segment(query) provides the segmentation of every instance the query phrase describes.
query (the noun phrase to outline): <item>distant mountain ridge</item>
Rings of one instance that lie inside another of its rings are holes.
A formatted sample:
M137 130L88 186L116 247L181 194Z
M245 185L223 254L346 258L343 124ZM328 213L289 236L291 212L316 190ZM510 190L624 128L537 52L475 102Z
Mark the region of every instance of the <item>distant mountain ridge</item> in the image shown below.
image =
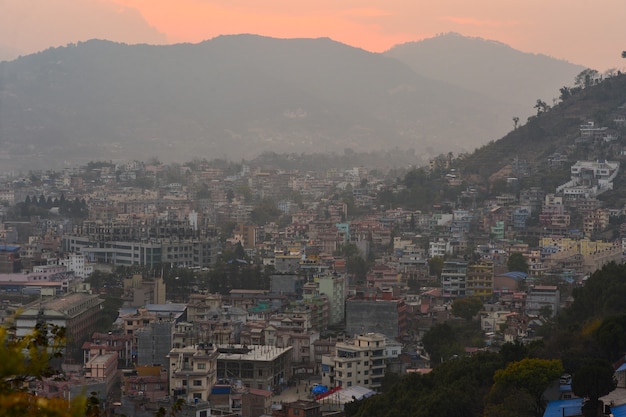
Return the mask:
M397 45L385 52L386 56L395 58L407 64L418 73L426 77L445 82L472 91L476 91L496 100L507 103L528 103L528 109L517 117L524 119L532 114L532 107L538 98L551 104L553 98L558 97L558 88L572 84L575 78L585 67L544 55L520 52L501 42L474 37L468 37L455 33L448 33L420 41Z
M216 157L249 158L264 152L306 152L391 149L413 149L417 164L438 153L467 151L502 136L512 127L511 117L533 107L533 102L520 104L498 101L481 93L420 75L404 63L386 54L375 54L327 39L276 39L250 35L219 36L198 44L182 44L165 46L129 45L97 40L51 49L0 64L0 160L3 167L22 168L50 166L57 160L72 165L95 159L129 160L157 157L167 162Z

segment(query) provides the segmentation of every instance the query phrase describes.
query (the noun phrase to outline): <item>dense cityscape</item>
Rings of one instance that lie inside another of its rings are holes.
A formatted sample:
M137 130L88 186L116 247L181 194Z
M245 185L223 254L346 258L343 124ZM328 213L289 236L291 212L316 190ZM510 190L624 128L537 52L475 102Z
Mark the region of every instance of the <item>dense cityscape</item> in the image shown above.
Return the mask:
M410 167L390 173L359 166L305 172L251 163L199 160L170 166L156 160L118 164L102 161L60 171L5 173L1 184L0 277L3 321L12 331L12 337L23 338L42 325L66 329L62 355L55 363L57 374L30 381L27 389L40 397L71 399L90 393L106 415L154 415L161 410L177 410L178 416L239 415L246 416L343 415L345 404L382 392L394 375L429 373L437 364L480 352L496 352L505 344L528 344L542 339L562 308L573 302L572 292L603 266L623 262L623 208L605 206L597 197L612 190L621 170L619 160L567 161L567 156L554 154L543 164L569 168L569 178L552 190L522 185L532 168L517 157L488 190L472 184L456 167L465 157L448 154L434 159L427 168ZM615 131L588 123L579 126L579 141L615 141ZM435 334L450 324L465 337L453 343ZM574 398L569 373L560 380L561 399ZM424 192L424 185L438 187L435 193ZM617 127L625 119L615 116Z

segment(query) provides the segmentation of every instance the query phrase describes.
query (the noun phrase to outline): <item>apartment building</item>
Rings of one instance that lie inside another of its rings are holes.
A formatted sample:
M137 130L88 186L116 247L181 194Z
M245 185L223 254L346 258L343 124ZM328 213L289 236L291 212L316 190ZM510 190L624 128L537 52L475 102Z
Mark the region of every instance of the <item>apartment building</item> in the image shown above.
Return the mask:
M358 335L354 340L336 343L335 354L322 356L322 383L330 387L340 386L342 387L363 386L373 390L378 390L381 386L386 369L385 354L385 336L377 333L369 333L362 335Z
M217 360L219 353L213 344L199 344L197 345L172 349L167 356L169 360L169 379L170 395L175 398L184 398L187 402L202 401L208 401L211 390L215 385L217 381Z

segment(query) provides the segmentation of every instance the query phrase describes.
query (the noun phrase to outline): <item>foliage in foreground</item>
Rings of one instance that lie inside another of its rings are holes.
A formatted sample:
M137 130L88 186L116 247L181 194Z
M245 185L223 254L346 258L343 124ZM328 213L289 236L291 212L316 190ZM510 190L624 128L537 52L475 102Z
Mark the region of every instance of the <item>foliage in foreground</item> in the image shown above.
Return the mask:
M64 329L54 327L50 329L44 324L38 324L31 333L18 340L10 337L8 330L4 327L0 327L0 409L5 417L26 417L30 416L47 417L75 417L84 416L87 408L87 401L85 397L74 398L70 403L64 399L39 397L28 391L28 383L33 380L39 380L53 374L53 370L50 365L50 361L60 355L64 339Z

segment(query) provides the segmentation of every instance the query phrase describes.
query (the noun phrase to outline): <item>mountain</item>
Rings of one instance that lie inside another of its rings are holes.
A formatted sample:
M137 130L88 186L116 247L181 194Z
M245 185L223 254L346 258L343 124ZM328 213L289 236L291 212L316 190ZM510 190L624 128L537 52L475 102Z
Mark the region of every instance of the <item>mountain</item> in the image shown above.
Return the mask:
M515 115L524 119L532 114L534 105L539 98L550 104L557 95L560 87L573 84L574 78L586 68L544 55L520 52L500 42L472 37L466 37L456 33L448 33L417 42L411 42L395 46L384 55L395 58L405 63L421 75L472 91L478 92L503 103L527 105L522 112Z
M512 127L511 116L521 113L526 105L496 100L481 93L422 76L398 60L382 54L371 53L327 39L275 39L250 35L221 36L198 44L182 44L166 46L129 45L97 40L50 49L0 64L0 160L4 169L28 169L58 166L61 160L66 166L101 159L120 160L158 158L166 162L183 161L199 158L229 157L234 159L254 157L264 151L284 152L341 151L349 147L356 150L407 149L416 154L416 164L442 152L469 151L506 133Z

